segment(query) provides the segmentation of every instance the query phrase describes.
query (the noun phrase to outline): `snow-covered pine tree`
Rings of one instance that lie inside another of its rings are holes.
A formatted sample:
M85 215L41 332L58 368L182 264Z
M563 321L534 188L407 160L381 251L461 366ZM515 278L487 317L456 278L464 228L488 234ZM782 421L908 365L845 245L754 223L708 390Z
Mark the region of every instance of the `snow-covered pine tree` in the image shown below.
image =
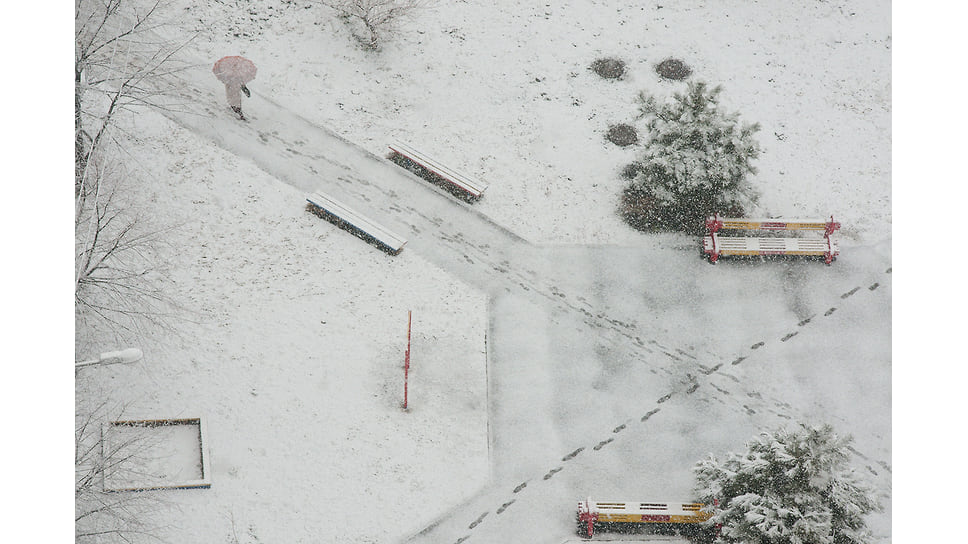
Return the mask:
M754 135L760 128L758 124L741 124L737 113L723 112L718 105L722 86L710 88L705 82L689 82L686 93L675 93L671 102L659 103L655 97L644 92L640 93L640 118L646 118L649 137L639 159L626 168L638 173L623 194L623 217L633 227L644 230L671 230L695 232L702 228L706 216L716 212L739 216L756 199L746 176L755 172L752 162L761 152Z
M748 444L748 452L732 453L722 462L711 456L695 465L697 499L706 504L719 503L709 523L722 525L717 543L790 544L860 544L870 542L871 536L866 524L865 515L881 508L868 484L861 480L849 466L851 437L837 435L830 425L806 426L794 431L784 429L762 434Z

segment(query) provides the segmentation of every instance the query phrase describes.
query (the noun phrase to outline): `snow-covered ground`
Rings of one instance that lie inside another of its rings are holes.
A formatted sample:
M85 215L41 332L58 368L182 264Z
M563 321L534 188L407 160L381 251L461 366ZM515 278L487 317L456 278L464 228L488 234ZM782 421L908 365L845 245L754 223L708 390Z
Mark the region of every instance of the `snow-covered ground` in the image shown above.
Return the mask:
M189 310L172 331L135 339L91 329L77 331L78 358L137 342L146 354L143 362L83 370L77 385L81 396L93 382L127 405L124 419L203 418L207 423L212 489L157 492L177 508L158 514L171 542L563 542L574 538L575 503L582 498L690 499L692 465L703 456L737 450L758 431L800 421L827 422L854 436L859 467L874 483L886 509L869 520L878 542L891 542L892 482L891 12L879 1L648 3L626 1L512 2L440 2L405 23L380 52L363 51L332 12L310 2L181 0L174 5L184 32L202 31L183 52L198 67L183 74L176 92L187 102L184 112L144 112L126 119L134 200L161 226L173 225L165 266L173 297ZM670 55L685 60L697 79L724 85L723 100L747 122L760 122L763 152L753 184L762 191L760 214L833 216L844 224L841 258L830 267L811 261L707 264L689 236L640 234L624 225L614 212L623 183L617 172L636 155L603 140L609 124L634 121L639 90L667 96L685 85L659 80L652 67ZM382 159L391 137L409 141L491 184L480 203L463 204ZM338 196L410 239L402 254L391 258L303 210L305 195L316 189ZM210 66L217 58L242 54L259 66L244 124L232 118ZM631 71L622 81L603 81L587 67L603 55L624 59ZM414 312L409 412L401 410L407 313Z

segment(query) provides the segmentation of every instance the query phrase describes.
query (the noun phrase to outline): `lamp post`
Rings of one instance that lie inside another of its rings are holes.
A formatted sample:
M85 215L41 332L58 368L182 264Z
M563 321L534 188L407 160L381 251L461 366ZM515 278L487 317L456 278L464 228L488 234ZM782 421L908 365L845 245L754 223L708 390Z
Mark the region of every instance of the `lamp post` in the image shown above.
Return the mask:
M79 369L87 366L104 365L123 363L127 364L137 362L143 358L143 353L141 349L135 348L128 348L123 350L101 353L98 359L88 360L75 363L75 369Z

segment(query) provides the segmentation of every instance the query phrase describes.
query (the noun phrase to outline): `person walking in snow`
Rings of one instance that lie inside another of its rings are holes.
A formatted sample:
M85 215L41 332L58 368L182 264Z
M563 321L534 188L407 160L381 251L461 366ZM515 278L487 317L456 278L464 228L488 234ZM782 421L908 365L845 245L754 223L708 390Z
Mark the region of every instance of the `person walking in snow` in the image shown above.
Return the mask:
M231 108L242 120L246 120L241 108L241 94L244 93L248 97L252 96L245 84L254 79L257 71L251 60L238 56L227 56L216 62L213 68L213 73L225 85L226 97Z

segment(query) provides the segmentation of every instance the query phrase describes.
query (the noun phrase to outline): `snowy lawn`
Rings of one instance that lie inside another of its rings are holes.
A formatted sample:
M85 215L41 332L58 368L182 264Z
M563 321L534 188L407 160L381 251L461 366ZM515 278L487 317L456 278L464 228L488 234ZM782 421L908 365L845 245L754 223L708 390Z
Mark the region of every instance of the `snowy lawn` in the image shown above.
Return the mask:
M222 1L177 2L183 27L204 30L184 52L198 67L183 75L189 113L143 113L126 121L133 203L159 226L171 226L162 277L186 312L169 330L139 339L102 330L78 330L78 357L138 342L144 362L84 370L86 377L110 388L127 407L123 419L201 417L207 420L212 489L162 492L180 511L160 514L172 542L265 541L328 542L562 542L574 538L574 510L578 499L676 500L689 498L695 461L735 450L762 429L800 421L828 423L855 436L860 466L873 479L888 510L870 520L879 543L891 541L891 362L890 9L881 2L745 2L652 4L584 1L548 3L441 2L405 24L379 53L360 50L341 21L310 3L257 0L241 11ZM764 151L753 184L762 191L762 214L834 217L844 224L841 258L828 268L815 261L705 263L692 237L642 234L625 226L614 212L623 183L617 173L636 153L604 141L609 124L634 121L639 90L666 95L685 86L658 78L653 65L671 56L684 59L696 77L725 87L723 99L748 122L760 122ZM481 202L467 206L378 159L391 138L404 139L491 184ZM410 241L400 256L391 257L304 211L306 193L317 188L333 191L405 233ZM210 63L234 53L253 59L259 68L243 123L232 119ZM604 81L587 68L596 58L621 57L631 69L622 81ZM408 310L414 317L409 412L400 409Z

